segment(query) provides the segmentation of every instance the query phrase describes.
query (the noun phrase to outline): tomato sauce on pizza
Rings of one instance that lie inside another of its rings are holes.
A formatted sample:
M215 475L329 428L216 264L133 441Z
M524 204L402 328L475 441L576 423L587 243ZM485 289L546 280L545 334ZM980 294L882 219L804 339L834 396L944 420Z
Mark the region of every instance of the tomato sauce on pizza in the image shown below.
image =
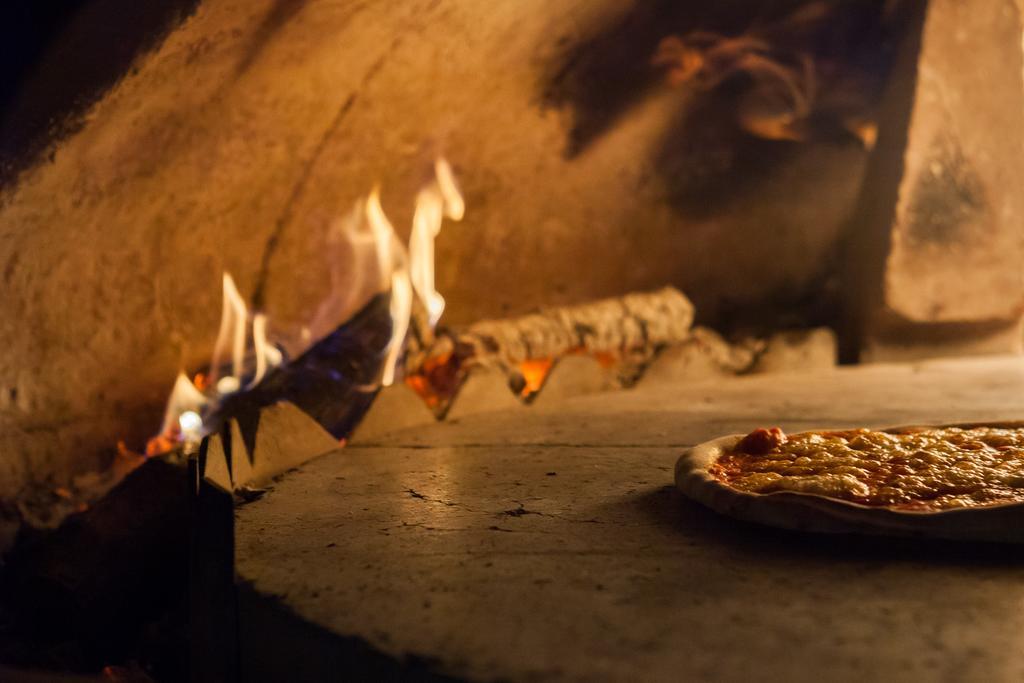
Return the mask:
M980 427L914 428L894 433L863 429L785 435L779 428L755 430L722 454L708 470L712 477L737 490L755 493L790 491L819 495L865 505L910 510L934 511L1024 502L1024 429Z

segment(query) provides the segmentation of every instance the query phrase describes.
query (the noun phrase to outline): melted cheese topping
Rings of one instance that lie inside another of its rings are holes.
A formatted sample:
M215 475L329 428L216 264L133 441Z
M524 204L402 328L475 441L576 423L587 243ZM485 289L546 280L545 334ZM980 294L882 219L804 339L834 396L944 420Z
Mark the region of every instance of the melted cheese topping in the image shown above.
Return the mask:
M788 437L777 430L757 430L719 458L710 470L713 477L741 491L761 493L800 491L867 505L906 509L936 510L1024 502L1024 429L981 427L924 429L895 433L865 430L796 434Z

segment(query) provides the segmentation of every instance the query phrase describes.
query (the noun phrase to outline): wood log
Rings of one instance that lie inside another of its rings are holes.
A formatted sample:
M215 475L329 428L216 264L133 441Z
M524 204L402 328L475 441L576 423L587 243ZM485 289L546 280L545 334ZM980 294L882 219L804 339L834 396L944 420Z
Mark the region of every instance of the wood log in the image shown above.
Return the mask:
M671 286L651 292L636 293L575 306L540 309L537 313L513 319L480 321L460 331L438 333L435 342L426 348L417 348L411 343L405 368L413 373L429 359L447 355L454 355L477 364L494 364L514 366L528 360L556 358L571 352L585 352L595 354L619 354L642 350L653 350L689 338L695 308L682 292Z
M243 434L252 438L255 434L254 421L258 421L261 409L285 401L290 401L315 420L336 438L344 438L350 433L369 407L377 391L382 360L390 337L392 326L389 309L390 295L385 293L375 296L353 317L296 359L269 373L256 387L227 397L213 418L214 425L235 418L243 427ZM252 451L255 445L251 442L246 445Z
M528 401L543 380L527 379L525 365L530 361L551 361L572 353L585 353L618 361L623 377L636 377L657 351L666 346L683 342L690 337L695 308L683 293L671 286L651 292L635 293L575 306L545 308L533 314L513 319L480 321L462 330L440 330L434 336L414 325L405 358L406 379L439 418L445 415L468 372L474 366L494 367L504 372L513 391Z

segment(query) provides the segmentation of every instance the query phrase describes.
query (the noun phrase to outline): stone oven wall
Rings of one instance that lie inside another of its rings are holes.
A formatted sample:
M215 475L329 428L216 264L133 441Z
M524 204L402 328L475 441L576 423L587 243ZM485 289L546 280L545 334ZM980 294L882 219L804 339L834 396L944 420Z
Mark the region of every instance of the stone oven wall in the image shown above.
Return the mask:
M350 291L348 313L374 292L352 284L348 263L325 245L331 223L379 181L385 210L403 237L407 234L413 198L438 153L454 165L468 206L464 222L446 225L437 243L437 287L448 298L447 322L459 323L674 283L693 299L703 323L726 322L734 311L782 316L780 302L803 302L830 290L839 240L857 196L867 151L853 139L791 143L736 136L712 155L706 141L732 135L713 112L698 111L685 90L669 88L648 62L660 37L697 23L681 2L622 3L605 0L462 2L454 0L208 0L89 109L79 127L5 189L0 208L0 265L4 289L0 341L0 495L11 495L25 482L89 467L120 438L135 446L157 428L164 400L177 371L207 361L219 321L221 272L230 271L248 299L259 290L272 337L293 341L332 287L331 270ZM725 26L743 3L722 3L701 19Z

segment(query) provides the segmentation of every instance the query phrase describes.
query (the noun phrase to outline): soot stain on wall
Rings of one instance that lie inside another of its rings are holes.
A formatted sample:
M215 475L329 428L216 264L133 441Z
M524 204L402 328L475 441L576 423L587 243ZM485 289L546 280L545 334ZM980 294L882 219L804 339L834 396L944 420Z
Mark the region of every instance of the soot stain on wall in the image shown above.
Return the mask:
M947 134L940 134L930 143L930 154L922 172L917 178L910 196L908 211L907 238L915 246L937 245L969 241L976 227L985 225L986 221L980 220L989 210L983 184L955 139Z
M864 143L852 130L854 120L869 120L891 68L896 43L906 29L905 16L893 8L901 3L866 2L825 4L806 0L765 0L757 3L727 1L704 6L675 2L637 3L627 11L581 37L562 36L557 40L560 55L550 64L539 87L541 106L566 110L570 120L563 153L569 161L581 156L643 101L669 88L665 70L651 64L660 42L668 36L721 36L725 43L747 39L760 45L748 57L752 61L764 55L793 65L806 58L814 65L811 112L794 122L789 138L766 139L744 130L740 121L760 95L763 100L765 83L742 66L742 52L728 59L720 52L707 58L699 70L711 72L677 88L678 113L665 129L660 146L649 161L678 216L699 221L728 210L729 205L744 194L758 191L775 173L813 145L860 146ZM719 80L714 73L719 62L725 71Z

